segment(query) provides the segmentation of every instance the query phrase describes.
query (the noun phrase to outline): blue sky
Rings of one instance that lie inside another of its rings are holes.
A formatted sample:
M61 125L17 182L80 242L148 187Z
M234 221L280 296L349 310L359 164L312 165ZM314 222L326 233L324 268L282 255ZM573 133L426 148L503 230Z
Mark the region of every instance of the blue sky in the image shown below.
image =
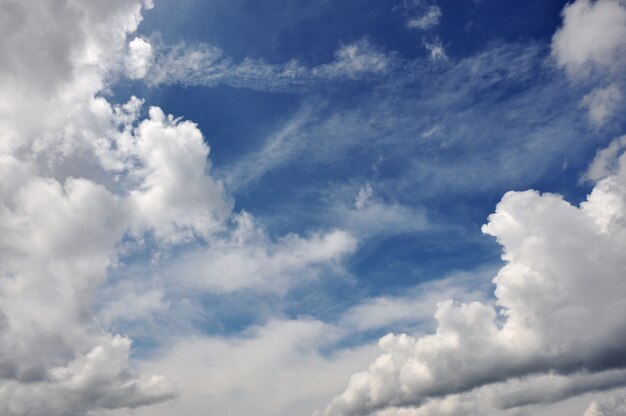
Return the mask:
M288 0L114 0L65 0L56 5L0 0L0 113L0 329L0 413L12 416L237 415L307 416L542 415L619 415L626 410L626 305L626 155L624 104L626 100L626 3L622 0L529 1L463 0Z
M221 48L235 63L248 58L279 65L295 59L308 68L330 63L340 46L361 42L392 60L390 72L381 76L322 82L304 80L311 86L273 89L260 80L239 88L223 83L205 86L183 80L152 87L127 85L126 95L140 91L150 104L197 123L210 146L214 175L224 179L236 209L252 213L275 239L292 232L303 234L342 227L366 227L346 219L360 189L369 184L376 202L402 207L405 217L396 224L367 234L345 265L350 280L328 274L310 295L332 300L329 308L339 314L365 297L397 293L418 283L454 273L499 264L500 247L479 230L505 191L531 188L565 195L572 201L582 200L590 188L577 179L600 147L614 136L610 125L596 132L578 103L585 86L573 85L550 58L550 42L565 2L542 2L521 8L492 2L438 3L443 15L439 24L427 30L407 28L406 21L431 5L344 2L340 6L326 1L301 3L198 2L163 2L147 13L138 33L172 43L207 44ZM448 58L433 62L424 43L441 42ZM327 311L295 307L290 301L283 312L291 315L327 315ZM279 136L281 141L270 158L265 152ZM367 222L385 221L373 216Z

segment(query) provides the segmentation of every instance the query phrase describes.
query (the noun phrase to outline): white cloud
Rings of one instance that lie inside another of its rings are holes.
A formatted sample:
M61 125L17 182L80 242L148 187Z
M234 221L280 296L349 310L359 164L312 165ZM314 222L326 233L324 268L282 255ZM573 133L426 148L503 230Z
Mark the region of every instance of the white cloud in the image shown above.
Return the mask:
M335 416L365 414L392 406L429 406L429 399L438 397L447 402L463 392L507 382L518 383L520 377L555 373L564 379L553 391L533 388L531 395L525 389L510 400L491 403L494 410L562 399L568 395L626 383L626 373L617 369L624 365L626 326L622 317L626 315L626 287L622 278L626 272L626 261L622 253L626 248L626 156L621 155L614 174L599 181L586 201L579 207L572 206L557 195L533 192L510 192L505 195L483 231L495 237L503 247L503 258L507 263L494 279L497 302L493 305L484 302L456 303L451 300L439 303L436 314L437 333L419 338L402 335L388 335L379 341L384 353L364 372L353 375L346 390L334 399L322 414Z
M378 51L366 40L343 45L335 52L334 61L309 68L295 59L283 64L272 64L256 59L247 58L237 64L219 48L209 45L197 45L190 47L183 44L172 46L163 45L157 48L154 63L146 76L147 82L154 85L175 83L212 86L221 84L265 90L305 90L333 82L364 79L383 76L389 71L393 64L394 56Z
M140 79L144 77L148 71L153 59L153 49L150 43L143 38L137 37L128 43L128 54L126 64L128 74L131 79Z
M183 338L154 358L141 364L144 372L156 372L165 374L180 387L181 395L178 401L129 412L119 411L101 413L105 415L169 416L174 413L189 415L212 414L235 415L280 416L307 415L331 397L335 390L342 387L346 376L373 358L376 353L374 345L366 345L330 354L322 354L319 350L335 343L337 332L333 327L319 321L302 319L290 321L277 320L260 327L251 329L242 335L229 337L195 337Z
M204 237L229 207L219 185L207 176L207 148L195 125L165 117L160 110L152 108L149 119L138 122L141 101L134 98L124 105L112 106L100 94L124 70L127 36L138 27L143 9L151 5L137 0L107 2L70 0L54 3L7 1L1 2L0 48L3 58L0 63L0 128L3 132L0 144L0 327L0 414L14 416L85 414L97 408L139 407L175 397L175 388L161 376L139 376L129 363L131 340L106 331L95 321L92 309L98 287L106 281L108 269L118 263L118 244L132 228L136 250L147 231L166 244L183 241L188 233ZM147 45L135 40L128 47L138 53L133 69L141 73ZM164 307L155 294L135 311ZM108 310L108 320L117 318L114 308ZM173 210L162 209L166 202Z
M398 234L419 232L428 229L430 224L426 215L423 211L412 207L395 202L386 202L378 198L370 196L364 201L359 200L359 194L362 197L367 196L359 193L356 200L355 209L349 209L340 205L335 207L331 212L336 216L336 220L345 228L361 238Z
M595 89L585 96L582 101L582 105L587 107L589 117L596 126L601 126L608 120L614 116L623 100L623 94L617 85L611 84L610 86Z
M626 146L626 136L614 140L605 148L598 151L593 161L583 176L583 179L589 181L596 182L609 176L612 176L616 174L619 168L619 158Z
M437 39L431 42L425 41L423 43L425 49L427 49L430 55L430 59L435 62L440 61L444 61L448 59L445 49L445 47L441 41Z
M302 129L311 121L313 108L305 107L299 111L283 126L275 132L271 133L267 138L264 138L262 147L247 155L242 156L234 165L229 167L227 171L221 173L230 189L236 189L245 187L253 183L268 172L285 163L296 153L302 150L298 147L304 142Z
M482 286L489 283L483 270L475 273L460 273L438 281L425 282L396 297L390 296L367 299L344 312L335 323L327 323L305 317L292 320L270 318L267 322L239 333L225 336L205 335L185 335L167 341L154 353L137 362L142 372L164 374L179 387L180 395L176 401L131 411L120 410L98 413L103 415L168 415L176 412L192 415L203 413L272 415L307 415L328 401L337 390L343 388L349 375L372 360L379 353L374 343L355 342L364 332L402 325L414 327L430 324L437 299L443 296L456 296L460 298L474 298L483 293ZM271 395L272 400L264 400Z
M149 113L149 118L139 124L130 142L124 144L121 151L127 151L131 160L139 163L131 173L130 180L137 180L139 185L129 193L137 213L133 224L138 224L140 233L144 229L152 230L159 240L170 243L177 243L199 237L206 239L211 233L216 231L230 214L231 204L225 195L222 184L207 175L209 168L207 160L209 149L196 125L192 122L175 120L171 115L166 117L159 108L151 107Z
M422 16L418 17L414 17L407 21L407 27L419 29L423 30L427 30L432 28L438 25L442 16L442 12L439 6L433 5L428 8Z
M626 49L626 4L621 0L578 0L567 5L562 12L563 18L563 26L555 34L552 41L552 52L560 66L565 67L570 74L577 76L588 74L592 68L610 68L624 63L624 53Z
M427 328L433 319L432 313L441 299L452 298L465 300L483 298L484 290L489 282L487 278L490 271L480 270L472 273L456 273L443 279L422 284L407 290L400 296L383 296L367 299L349 309L343 314L338 324L345 332L360 332L378 329L422 326Z
M363 74L370 74L385 73L389 65L389 59L387 55L381 52L376 51L367 41L363 40L355 43L341 46L335 53L335 61L331 63L312 68L311 72L313 76L320 76L328 79L345 77L355 78Z
M372 195L373 194L373 190L370 184L368 183L367 182L365 186L360 188L358 193L355 199L355 208L358 209L362 209L364 208L367 201Z
M162 274L176 280L178 285L215 292L229 292L247 288L254 288L258 290L283 292L294 283L319 276L322 271L339 266L344 257L354 252L357 246L357 239L345 231L335 230L303 237L294 234L286 235L274 243L248 213L244 213L235 217L236 227L228 239L213 238L208 244L206 248L193 250L183 254L164 264Z

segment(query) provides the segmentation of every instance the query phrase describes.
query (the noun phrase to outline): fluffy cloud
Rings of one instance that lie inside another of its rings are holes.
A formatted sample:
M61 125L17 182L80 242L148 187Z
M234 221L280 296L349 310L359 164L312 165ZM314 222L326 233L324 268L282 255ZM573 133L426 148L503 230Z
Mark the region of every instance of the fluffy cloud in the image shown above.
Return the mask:
M623 100L623 94L617 85L613 84L603 88L597 88L585 96L582 101L582 105L588 108L589 117L594 124L598 126L601 126L615 114Z
M536 374L556 374L565 379L552 393L531 384L516 393L517 399L492 403L493 408L506 408L559 399L578 392L606 387L604 376L610 374L608 386L626 382L626 373L609 373L624 365L626 326L622 317L626 315L626 261L622 254L626 247L626 156L621 155L613 164L617 167L613 174L599 181L586 201L577 207L552 194L542 194L532 191L507 193L482 229L503 245L505 265L494 279L496 303L473 302L457 304L450 300L442 302L436 307L437 333L415 339L406 335L389 335L381 339L380 346L385 352L364 372L353 375L345 392L335 398L322 415L347 415L368 414L390 406L432 406L428 399L442 397L448 402L456 397L451 395L518 380ZM422 409L417 414L431 414ZM577 387L569 388L574 381Z
M126 67L129 77L133 79L139 79L145 76L152 62L153 54L153 49L150 43L144 39L137 37L127 44L129 52L127 58Z
M169 243L177 243L197 237L207 238L210 234L218 229L230 212L230 203L224 194L222 185L206 174L209 169L207 162L209 151L201 133L195 124L187 121L177 121L171 116L166 116L159 108L153 107L149 110L149 118L141 122L132 136L124 135L123 139L131 139L124 143L120 141L121 150L129 162L134 164L129 180L137 182L137 186L129 192L134 205L136 217L133 222L141 230L150 229L159 240Z
M578 0L565 7L562 14L564 22L562 28L557 31L553 38L553 54L560 65L566 68L569 73L573 75L587 74L592 68L613 67L624 63L623 57L626 50L626 4L621 0Z

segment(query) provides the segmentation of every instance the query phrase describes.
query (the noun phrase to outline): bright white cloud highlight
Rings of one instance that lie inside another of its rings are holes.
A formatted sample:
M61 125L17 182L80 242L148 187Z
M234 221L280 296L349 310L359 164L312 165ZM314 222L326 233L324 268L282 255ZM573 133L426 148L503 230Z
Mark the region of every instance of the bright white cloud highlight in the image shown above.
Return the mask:
M137 37L128 44L128 55L126 65L129 77L133 79L140 79L145 76L152 62L153 54L153 49L150 43L144 39Z

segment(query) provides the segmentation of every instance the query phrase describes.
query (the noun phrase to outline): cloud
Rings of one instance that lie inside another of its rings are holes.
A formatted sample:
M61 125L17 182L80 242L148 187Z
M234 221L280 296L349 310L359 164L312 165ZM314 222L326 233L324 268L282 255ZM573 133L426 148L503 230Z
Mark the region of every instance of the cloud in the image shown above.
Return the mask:
M432 398L421 406L407 407L393 407L376 412L376 416L460 416L470 414L484 414L496 416L515 415L540 415L573 414L583 415L585 403L570 407L560 401L570 396L577 396L581 393L580 388L597 392L612 388L616 385L621 384L625 374L623 370L617 370L598 373L592 375L581 373L570 376L564 376L556 374L538 375L531 375L523 378L487 385L464 393L454 394L443 397ZM585 399L584 395L579 397L579 402Z
M328 355L319 351L336 341L338 331L330 325L311 319L273 320L262 326L251 328L243 334L229 337L186 337L178 339L174 344L151 359L139 363L144 372L157 372L167 374L169 378L180 386L181 394L179 401L128 412L123 411L103 412L102 415L134 415L167 416L173 412L191 415L207 413L270 416L287 416L308 414L332 395L333 391L342 386L346 376L375 356L375 346L367 344L359 347L349 348Z
M214 86L222 84L244 88L251 88L263 91L305 91L342 81L374 79L386 75L393 65L394 56L378 51L366 39L343 45L335 52L335 61L312 67L307 67L295 59L283 64L272 64L256 59L246 58L240 62L235 62L220 49L211 45L199 45L189 46L182 44L172 46L164 45L157 47L154 63L144 78L151 85L180 83L186 85L195 85Z
M489 276L490 270L478 270L471 273L455 273L444 278L415 286L406 290L402 295L394 296L380 296L366 299L355 305L343 313L337 325L346 332L360 332L390 328L428 328L433 318L432 313L437 307L438 302L443 298L453 298L466 300L483 298L489 281L485 276Z
M600 401L593 401L586 410L583 416L606 416L617 415L626 413L626 392L622 390L622 391L615 392L610 396Z
M430 55L430 60L435 62L440 61L444 61L448 59L445 49L445 47L439 39L435 39L435 40L431 42L425 41L423 42L424 48L428 50Z
M143 40L126 41L141 21L141 12L152 4L134 0L107 2L69 0L52 4L11 1L2 2L0 81L0 127L4 133L0 143L0 327L0 412L4 415L48 415L86 414L97 408L139 407L171 399L177 394L174 386L161 376L141 376L130 364L131 339L108 331L97 322L92 309L97 290L106 281L108 273L127 252L144 250L145 238L161 249L195 238L205 238L231 210L219 184L208 176L208 148L195 125L168 117L154 107L146 120L140 120L141 101L133 97L123 105L112 105L100 94L128 68L138 77L147 65L149 48ZM136 308L136 316L145 316L144 310L164 307L157 293L146 297L144 306ZM111 321L119 316L114 306L104 314Z
M177 412L193 415L199 413L277 415L306 415L329 400L335 392L343 387L348 376L371 361L379 353L376 345L361 337L369 331L379 331L394 326L418 327L429 326L432 319L432 312L438 298L453 295L463 299L481 296L483 286L489 283L484 269L472 273L458 273L441 280L421 283L399 295L372 298L359 301L330 323L304 316L292 319L278 318L276 313L262 317L257 325L223 336L192 331L169 338L147 356L139 357L135 363L142 372L164 374L179 387L180 395L176 401L143 409L105 411L94 413L98 415L167 415ZM263 314L259 307L253 307L255 315ZM185 322L194 319L194 315L184 317ZM273 400L264 400L270 393Z
M375 195L372 185L368 182L360 188L351 206L343 202L341 196L336 197L339 201L335 201L329 210L328 215L333 217L335 223L342 224L342 228L350 231L362 239L398 234L413 233L423 231L429 228L429 221L425 212L419 209L393 201L387 201Z
M139 124L132 139L128 143L119 142L122 152L129 152L127 159L135 165L128 180L137 181L137 186L129 192L137 215L133 222L134 227L139 226L139 233L145 229L151 230L159 240L173 244L200 237L205 239L219 228L231 212L231 203L225 195L222 184L207 175L209 168L207 160L209 149L196 125L192 122L175 120L171 115L167 116L157 106L149 109L149 118Z
M30 51L12 51L13 66L7 67L17 85L25 85L23 96L9 84L0 102L0 123L10 139L3 143L0 159L0 276L0 352L0 413L12 416L86 414L98 409L133 408L170 400L178 395L175 386L161 375L142 377L130 363L131 339L107 330L127 321L147 320L170 309L171 305L161 286L149 289L135 282L123 282L98 292L113 268L120 267L126 256L155 254L156 260L177 245L206 244L216 255L200 262L210 271L191 286L205 288L212 285L222 291L257 285L287 285L289 275L312 276L325 267L332 267L356 248L356 238L340 230L314 234L306 238L289 234L275 244L256 228L248 229L241 215L238 228L228 229L233 207L220 182L210 176L209 148L195 123L178 119L153 106L142 119L142 101L134 97L124 104L112 105L100 94L117 76L130 68L139 76L147 64L146 41L126 41L126 36L134 31L140 20L141 2L120 1L120 9L100 7L100 3L65 3L68 12L87 20L78 25L87 32L68 38L51 31L49 42L71 42L49 59L60 59L62 68L46 89L30 89L36 75L18 71L20 66L30 64ZM10 11L40 17L45 25L48 11L38 14L17 2ZM359 71L359 57L348 51L340 64ZM33 101L29 121L23 118L25 96ZM97 318L93 310L97 295L102 295ZM226 275L217 275L210 266L221 266Z
M181 254L163 266L162 274L169 276L185 287L221 293L250 288L259 290L283 292L294 283L318 276L323 270L339 266L342 259L356 250L357 239L345 231L337 230L314 234L306 238L293 234L287 235L274 242L268 237L266 233L255 221L251 215L244 212L235 218L235 228L227 239L215 238L209 241L206 248L192 250Z
M558 64L566 68L569 74L575 76L583 76L593 69L611 68L617 66L621 66L624 62L623 57L626 50L626 4L621 0L578 0L565 6L562 13L563 19L563 26L554 34L552 42L552 52Z
M592 122L597 126L601 126L608 120L614 116L623 100L623 94L617 85L613 84L603 88L596 88L584 97L581 104L588 109L588 115Z
M540 194L534 191L510 192L505 195L482 230L503 245L503 259L507 263L494 278L496 303L472 302L459 304L450 300L439 303L436 314L437 329L434 334L415 339L407 335L388 335L379 340L384 353L364 372L353 375L346 390L334 399L321 415L346 415L369 414L391 406L429 406L429 399L446 400L449 396L528 377L554 373L564 378L563 384L551 392L535 389L533 394L521 393L514 395L511 402L501 401L494 404L495 410L561 399L568 395L626 383L626 373L619 369L625 366L623 345L626 335L626 326L622 318L626 312L626 288L622 282L626 267L622 253L626 246L625 232L626 204L626 156L621 155L615 173L599 181L585 202L577 207L552 194ZM606 387L603 380L605 373L609 375Z
M626 136L614 140L606 147L599 150L591 164L583 176L583 179L589 181L596 182L609 176L612 176L616 174L619 168L619 157L626 147Z
M355 199L355 208L359 210L364 208L365 204L370 197L371 197L373 193L373 189L369 183L365 183L367 184L365 186L360 188L358 193Z
M379 163L380 179L374 184L381 195L400 195L406 205L409 199L421 207L425 197L443 193L471 193L517 186L528 186L542 174L553 169L566 157L573 168L581 164L580 155L587 153L594 138L582 133L587 129L587 119L581 116L579 104L580 96L561 75L545 64L547 51L544 44L494 44L479 53L462 59L435 63L425 62L423 58L394 69L394 76L361 92L358 100L325 103L307 101L273 132L260 140L259 144L216 172L233 192L254 192L252 185L262 186L279 175L304 175L313 169L321 174L305 178L321 188L326 186L317 180L333 177L351 178L355 173L343 168L346 160L354 161L357 167L364 161L369 164L382 157L383 161ZM436 132L425 139L422 135L430 131L437 126ZM353 205L354 190L344 191L351 194L348 204ZM535 167L530 173L526 167L531 161ZM554 154L563 155L556 164Z
M432 28L438 25L442 16L442 12L439 6L433 5L426 10L424 14L419 17L410 18L407 22L407 27L414 29L427 30Z
M126 65L129 77L132 79L139 79L144 77L148 71L152 62L153 54L153 49L150 43L144 39L138 37L129 42L128 45L129 53L127 57Z

